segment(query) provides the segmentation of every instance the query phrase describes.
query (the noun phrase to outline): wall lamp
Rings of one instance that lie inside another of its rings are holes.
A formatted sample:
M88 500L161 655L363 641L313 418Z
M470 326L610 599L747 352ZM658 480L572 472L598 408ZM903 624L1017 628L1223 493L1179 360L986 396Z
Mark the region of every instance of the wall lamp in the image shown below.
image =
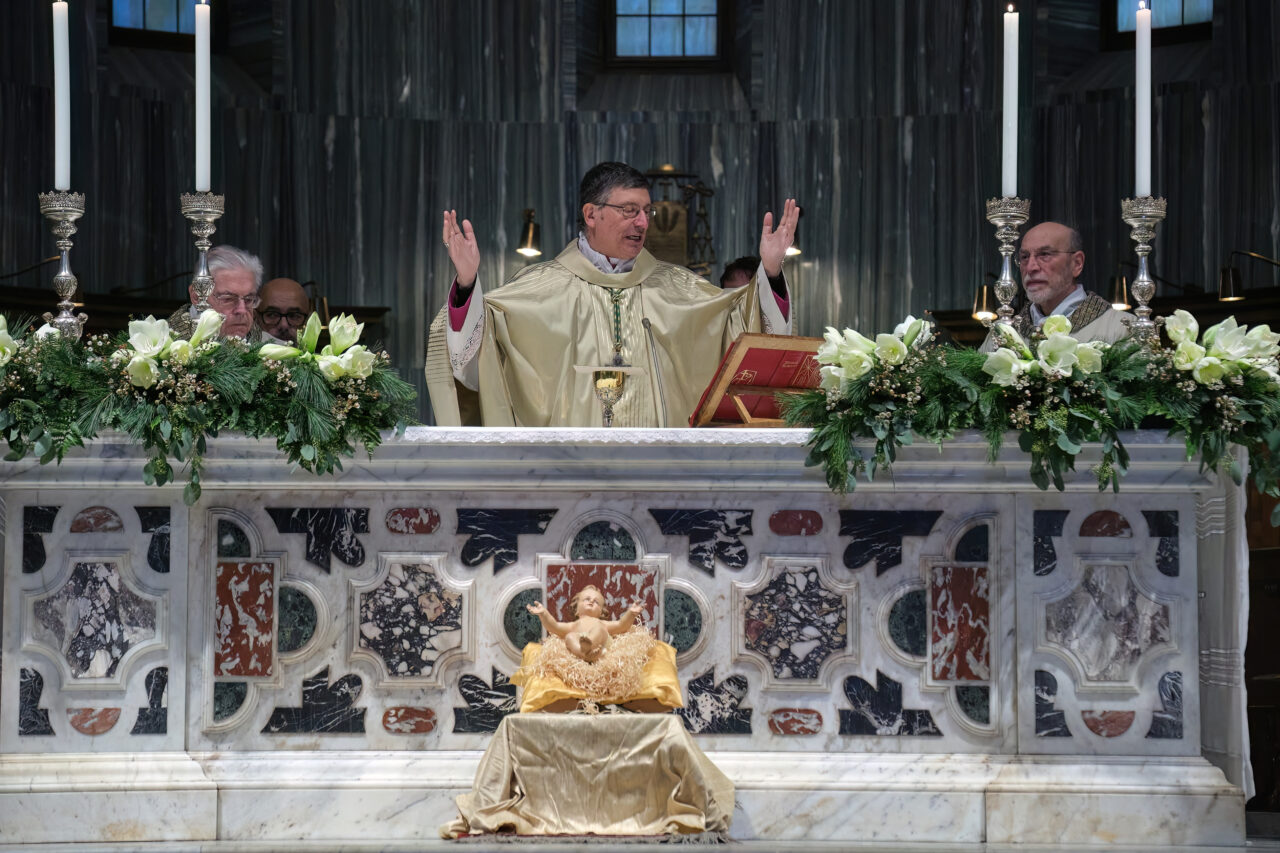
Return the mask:
M996 301L991 284L984 279L980 284L976 292L971 317L979 322L984 323L995 320L998 315L996 311ZM988 272L985 277L992 279L998 278L995 274Z
M535 209L525 209L523 213L524 219L522 227L520 240L516 251L526 257L535 257L543 254L540 245L540 226L535 221Z
M1228 264L1220 268L1219 287L1219 301L1239 301L1245 298L1241 272L1239 268L1230 264L1231 258L1237 255L1253 258L1280 268L1280 261L1254 252L1239 250L1233 250L1228 257Z

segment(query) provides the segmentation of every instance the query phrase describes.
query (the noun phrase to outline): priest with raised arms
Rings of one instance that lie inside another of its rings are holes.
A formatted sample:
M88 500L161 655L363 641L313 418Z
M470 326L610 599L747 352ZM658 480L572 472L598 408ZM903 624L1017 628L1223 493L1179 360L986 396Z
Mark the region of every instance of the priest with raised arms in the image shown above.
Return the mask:
M626 163L606 162L591 168L580 182L580 235L553 260L524 268L501 288L485 293L479 275L479 248L471 222L445 210L442 236L456 273L447 303L431 326L425 375L438 425L587 427L601 425L601 405L595 396L592 375L576 367L605 367L618 362L643 370L627 377L623 397L614 407L614 425L625 427L685 426L726 350L742 332L790 333L789 293L781 269L786 250L792 243L799 212L794 200L788 198L776 227L772 213L765 213L759 245L760 267L747 286L725 291L682 267L656 260L643 246L652 215L649 181Z

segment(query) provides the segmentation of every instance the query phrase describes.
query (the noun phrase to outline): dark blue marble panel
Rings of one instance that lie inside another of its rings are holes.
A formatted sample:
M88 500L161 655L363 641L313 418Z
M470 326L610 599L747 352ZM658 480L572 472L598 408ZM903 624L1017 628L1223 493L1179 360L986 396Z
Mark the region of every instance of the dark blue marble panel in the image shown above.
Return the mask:
M924 589L906 591L891 607L888 617L889 636L896 646L906 653L918 657L923 657L927 651L927 597Z
M839 709L840 721L839 733L844 735L899 736L942 736L941 732L935 724L929 711L916 709L904 709L902 705L902 685L877 670L877 685L873 688L870 683L856 676L845 678L844 692L853 709Z
M493 557L493 569L495 573L516 562L519 554L518 536L544 533L550 521L556 513L557 509L457 509L458 521L457 534L471 534L463 546L461 556L462 564L473 567L479 565L489 558Z
M749 687L746 677L740 674L731 675L718 684L715 681L715 668L690 680L687 687L684 707L676 710L688 731L697 734L752 734L752 709L740 707Z
M504 611L503 624L506 635L516 649L522 649L530 642L540 642L542 635L542 628L539 619L527 611L527 606L545 598L540 588L522 590L514 596Z
M155 637L156 604L140 597L123 583L118 566L111 562L81 562L75 564L65 584L52 595L34 603L33 614L41 629L56 643L70 667L73 677L113 677L120 661L134 646Z
M147 561L150 568L158 573L168 573L170 569L170 541L171 531L170 522L171 512L169 506L143 506L135 508L140 520L142 533L152 533L147 552Z
M247 682L215 682L214 687L214 718L216 722L226 719L236 713L243 704L247 696Z
M43 691L44 682L41 674L36 669L22 668L20 672L18 719L18 734L24 736L33 735L54 735L47 709L39 707L39 701Z
M330 555L334 555L349 567L360 567L365 560L365 549L356 534L369 533L367 508L330 507L326 508L268 508L266 508L280 533L302 533L306 535L306 560L326 572L330 572Z
M678 653L687 651L695 645L703 629L703 614L695 599L686 593L676 589L668 588L663 591L663 620L665 635L665 641L674 647Z
M584 526L575 536L570 549L570 558L575 561L600 562L635 562L637 555L637 549L633 538L629 532L615 522L600 520Z
M1070 512L1065 510L1035 510L1033 514L1033 573L1038 576L1044 576L1053 572L1057 566L1057 556L1053 538L1062 535L1066 518Z
M244 530L238 525L225 519L219 519L217 527L217 554L219 558L251 558L251 549L248 537Z
M358 637L359 646L372 652L382 659L386 671L394 678L428 675L434 671L436 662L444 652L457 646L462 628L463 598L461 594L445 588L431 566L416 564L395 564L381 586L359 595L360 631Z
M959 562L987 562L989 558L989 536L990 526L984 523L972 528L963 535L957 544L955 552L955 560Z
M262 730L263 734L338 733L363 733L365 729L364 720L366 709L352 706L362 691L362 681L358 675L348 674L329 684L329 666L302 681L302 703L300 707L277 707Z
M845 599L841 594L823 587L817 569L782 571L760 592L747 595L744 617L745 646L769 659L774 677L788 679L816 679L823 663L833 655L843 651L847 645L848 614Z
M844 565L850 569L858 569L874 558L878 576L901 563L903 536L928 536L942 511L850 510L840 510L840 535L855 537L844 552Z
M1156 739L1181 739L1183 735L1183 680L1181 672L1171 671L1163 674L1158 683L1158 690L1163 708L1154 712L1152 722L1146 737Z
M1157 511L1144 511L1142 513L1147 522L1150 536L1159 538L1156 554L1156 569L1168 577L1178 577L1180 570L1179 530L1178 512L1173 510Z
M23 573L35 573L42 569L46 560L45 546L41 533L52 533L55 517L60 507L30 505L23 508L22 569Z
M752 534L752 510L722 510L654 509L650 511L663 534L671 536L689 536L688 557L691 564L714 575L715 558L719 558L728 568L741 569L747 565L748 553L746 546L739 537Z
M507 676L495 668L492 671L492 685L477 676L466 674L459 678L459 690L467 706L454 708L455 721L453 731L457 733L479 733L495 731L501 719L517 710L516 686L510 683Z
M983 685L957 685L955 688L958 705L963 713L975 722L984 725L990 725L990 687Z
M154 667L146 676L145 683L148 703L147 707L139 708L136 721L131 731L134 735L157 734L165 734L167 730L167 707L165 703L168 680L168 667Z
M1035 670L1035 729L1038 737L1073 737L1066 723L1065 713L1054 708L1058 687L1056 679L1051 673L1041 670Z

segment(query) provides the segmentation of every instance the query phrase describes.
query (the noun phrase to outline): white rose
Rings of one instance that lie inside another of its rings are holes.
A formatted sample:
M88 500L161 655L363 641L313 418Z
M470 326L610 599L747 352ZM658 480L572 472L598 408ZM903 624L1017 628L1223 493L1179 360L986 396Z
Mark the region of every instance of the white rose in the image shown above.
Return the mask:
M166 319L157 320L151 316L144 320L130 321L128 325L130 347L141 356L152 357L159 356L170 342L169 326Z
M907 347L903 340L894 335L881 333L877 335L875 343L875 356L885 364L894 365L900 364L905 360L907 353Z
M1198 323L1193 315L1183 309L1177 309L1165 321L1165 327L1170 340L1176 344L1187 342L1195 343L1199 330Z
M148 388L155 384L159 377L158 365L153 358L143 355L137 355L132 358L126 367L126 372L134 386Z

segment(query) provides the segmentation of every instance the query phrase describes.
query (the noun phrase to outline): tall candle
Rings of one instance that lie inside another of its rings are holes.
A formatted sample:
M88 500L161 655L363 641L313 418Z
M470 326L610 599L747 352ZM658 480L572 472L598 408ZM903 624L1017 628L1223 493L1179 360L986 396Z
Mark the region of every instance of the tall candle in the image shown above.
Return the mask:
M1017 197L1017 187L1018 69L1018 28L1019 16L1010 3L1004 16L1004 49L1002 179L1002 195L1006 197Z
M63 0L57 0L52 5L55 107L54 116L55 158L55 190L67 192L70 188L70 93L68 27L68 4Z
M210 128L210 9L205 0L200 0L195 9L195 168L196 192L209 192L211 187Z
M1151 129L1152 125L1151 110L1152 87L1151 70L1151 12L1145 1L1141 0L1137 11L1136 28L1135 118L1135 197L1151 196Z

